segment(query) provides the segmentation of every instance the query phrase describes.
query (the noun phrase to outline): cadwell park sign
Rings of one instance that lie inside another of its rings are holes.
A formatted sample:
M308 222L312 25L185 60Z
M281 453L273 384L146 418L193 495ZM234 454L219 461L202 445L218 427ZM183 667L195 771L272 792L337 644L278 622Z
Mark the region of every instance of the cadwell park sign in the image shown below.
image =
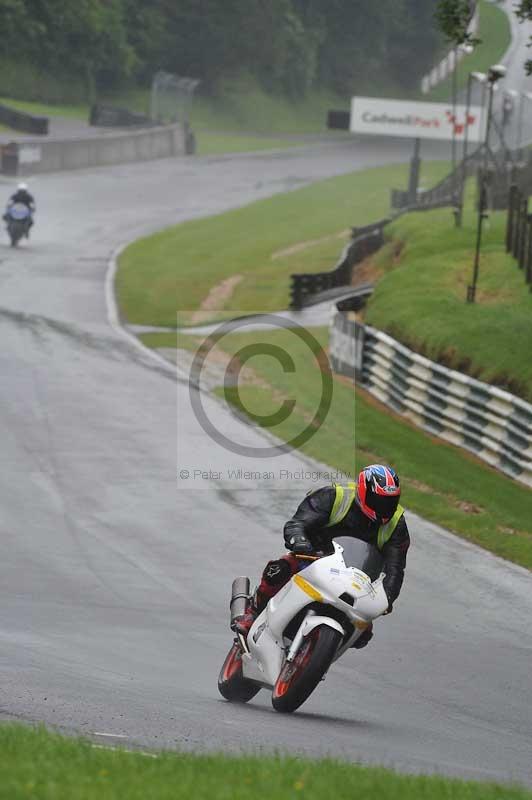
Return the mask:
M457 105L453 111L452 105L448 104L359 97L353 97L351 104L350 127L351 133L425 139L463 141L465 137L466 125L468 141L472 143L483 141L485 123L481 108Z

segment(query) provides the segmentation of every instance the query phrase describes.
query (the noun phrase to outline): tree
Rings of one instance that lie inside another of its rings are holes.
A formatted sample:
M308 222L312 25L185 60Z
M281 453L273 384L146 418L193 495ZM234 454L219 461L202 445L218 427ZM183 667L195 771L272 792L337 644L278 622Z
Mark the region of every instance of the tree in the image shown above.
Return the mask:
M528 21L532 21L532 0L521 0L516 7L515 5L515 12L517 16L521 22ZM525 68L527 75L532 74L532 60L528 59L525 63ZM532 38L531 43L532 45Z
M473 45L479 42L472 34L468 32L468 27L474 11L474 4L469 0L439 0L435 16L440 29L446 37L448 41L452 42L455 47L466 44Z
M268 92L283 92L295 101L316 85L347 95L363 90L377 90L380 84L400 83L409 88L430 65L439 42L436 27L430 24L437 0L305 0L108 0L0 0L0 55L31 73L48 76L60 86L78 86L83 79L90 95L96 90L110 91L128 79L146 81L159 69L201 79L202 90L215 94L229 83L235 86L235 77L258 81ZM450 7L466 0L439 0L445 25Z

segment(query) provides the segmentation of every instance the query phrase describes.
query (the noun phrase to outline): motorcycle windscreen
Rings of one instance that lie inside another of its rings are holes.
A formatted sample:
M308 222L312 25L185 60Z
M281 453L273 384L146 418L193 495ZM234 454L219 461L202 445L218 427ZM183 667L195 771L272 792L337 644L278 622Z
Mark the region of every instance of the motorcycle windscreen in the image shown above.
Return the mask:
M374 545L352 537L335 537L333 540L343 548L342 556L347 567L354 567L361 570L369 576L372 581L376 580L383 570L383 559L382 555Z

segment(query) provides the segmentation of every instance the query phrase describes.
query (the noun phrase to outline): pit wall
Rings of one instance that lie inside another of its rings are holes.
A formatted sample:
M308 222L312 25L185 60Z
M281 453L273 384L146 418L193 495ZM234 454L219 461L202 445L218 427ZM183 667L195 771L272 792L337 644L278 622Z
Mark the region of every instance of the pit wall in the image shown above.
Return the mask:
M185 155L187 150L187 133L183 124L170 125L84 138L63 140L51 139L27 139L7 145L3 148L2 166L4 174L19 175L32 175L43 173L113 165Z

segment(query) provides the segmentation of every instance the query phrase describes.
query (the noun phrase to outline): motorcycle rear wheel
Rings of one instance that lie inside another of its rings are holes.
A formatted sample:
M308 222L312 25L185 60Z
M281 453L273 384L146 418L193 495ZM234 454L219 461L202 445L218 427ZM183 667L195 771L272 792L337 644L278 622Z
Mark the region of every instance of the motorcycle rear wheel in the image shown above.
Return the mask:
M336 630L326 625L320 625L311 632L304 640L293 661L284 664L272 691L272 704L274 709L282 713L290 713L296 710L312 693L328 669L342 639L342 635Z
M8 227L8 232L10 239L11 247L17 247L19 241L22 237L22 232L18 226L12 225Z
M235 641L226 658L220 672L218 680L218 688L221 695L227 700L231 702L248 702L257 694L261 687L243 677L242 670L241 649L237 641Z

